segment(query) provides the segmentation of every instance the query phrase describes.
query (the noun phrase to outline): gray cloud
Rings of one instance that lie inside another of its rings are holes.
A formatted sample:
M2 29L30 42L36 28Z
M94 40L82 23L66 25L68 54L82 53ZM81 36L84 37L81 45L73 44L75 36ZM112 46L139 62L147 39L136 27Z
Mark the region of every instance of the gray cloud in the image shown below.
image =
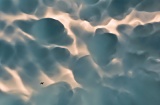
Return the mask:
M77 82L83 86L88 86L86 87L94 86L98 84L99 84L100 80L100 77L93 63L91 58L89 57L91 56L85 56L80 58L74 63L76 64L73 64L71 68L75 79Z
M146 52L152 55L153 56L158 56L159 48L159 31L158 26L159 28L159 23L157 22L153 23L148 23L144 25L139 25L135 27L131 28L130 27L130 32L125 31L121 34L124 39L125 42L122 43L128 44L129 49L135 51L135 52L139 51ZM121 30L125 30L123 29L118 29L121 33ZM129 29L128 25L126 28L128 27ZM125 44L124 46L126 46Z
M0 105L81 105L159 105L160 74L159 67L160 69L160 49L160 22L151 22L156 20L152 20L143 18L143 24L131 25L131 23L138 19L133 17L125 21L126 18L132 11L141 13L145 12L152 15L152 12L159 12L159 0L112 0L70 0L68 1L62 0L0 0L0 19L2 15L0 22L0 87ZM29 87L33 92L25 96L29 100L23 100L24 94L19 93L14 90L8 91L4 89L7 81L15 80L18 78L13 76L17 73L19 77L17 81L22 81L18 85L28 90ZM45 78L51 81L44 81L44 85L40 85L40 80ZM56 15L61 15L66 14L60 21ZM48 10L53 10L54 12L50 11L53 17L48 15ZM78 87L74 86L74 81L81 86ZM115 25L117 33L112 32ZM53 81L55 82L48 85L47 82ZM73 79L70 84L68 78ZM63 79L67 74L70 77ZM58 19L54 19L55 16ZM85 22L82 25L81 22ZM72 34L72 38L69 34ZM81 52L85 52L82 55Z
M28 105L30 104L22 100L19 96L15 94L11 94L5 93L1 91L0 92L0 104L13 105L13 104L20 105Z
M136 8L138 11L142 11L151 12L155 12L160 10L159 4L159 0L153 0L155 1L147 0L143 0L141 3L140 2Z
M3 64L8 64L10 60L14 55L15 54L15 50L13 46L14 45L12 45L8 42L4 40L1 39L0 42L0 51L1 49L0 56L0 62Z
M6 22L1 20L0 21L0 31L1 31L5 28L6 24Z
M102 34L98 35L100 34L98 34L94 36L93 37L90 42L89 41L88 48L89 50L91 55L97 64L101 65L105 65L110 62L113 58L113 56L116 51L116 47L118 39L117 39L116 35L109 33L104 33ZM102 43L99 43L100 42Z
M42 89L41 89L39 93L34 95L33 96L31 99L34 104L39 105L51 105L49 104L56 105L69 105L69 102L73 94L73 90L72 92L70 85L67 83L63 82L60 82L53 84L46 87ZM46 100L48 101L43 101Z
M22 20L17 20L13 22L14 25L18 27L23 31L26 33L31 34L31 28L33 24L34 24L36 20L32 20L34 19L30 20L26 20L28 21Z
M18 13L19 12L17 7L16 6L15 2L12 0L0 0L0 11L7 14L10 14L14 15Z
M38 5L39 1L37 0L29 0L25 1L19 0L18 3L18 7L20 11L26 13L26 14L30 14L34 13L37 8L39 4Z
M0 75L0 79L5 80L11 80L12 78L12 76L7 72L3 66L0 66L0 70L1 74Z
M45 18L43 19L37 20L33 25L31 31L31 33L39 42L53 44L64 45L68 45L72 44L73 40L70 36L68 36L64 26L62 23L57 20L49 18Z

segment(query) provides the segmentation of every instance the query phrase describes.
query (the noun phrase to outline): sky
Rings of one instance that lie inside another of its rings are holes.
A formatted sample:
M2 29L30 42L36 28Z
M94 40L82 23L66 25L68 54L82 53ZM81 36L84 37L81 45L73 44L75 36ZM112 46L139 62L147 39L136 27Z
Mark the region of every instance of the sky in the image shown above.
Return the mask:
M160 0L0 0L0 105L160 105L160 20ZM44 85L40 83L44 81Z

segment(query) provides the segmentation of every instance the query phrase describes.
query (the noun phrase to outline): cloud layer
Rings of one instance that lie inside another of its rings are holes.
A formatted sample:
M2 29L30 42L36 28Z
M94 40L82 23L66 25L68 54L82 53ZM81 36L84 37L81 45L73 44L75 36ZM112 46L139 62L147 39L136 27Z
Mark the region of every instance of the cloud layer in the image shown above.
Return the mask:
M0 0L0 84L0 105L159 105L160 89L160 44L160 30L159 13L160 7L159 0L78 0ZM40 85L40 82L44 82L44 85Z

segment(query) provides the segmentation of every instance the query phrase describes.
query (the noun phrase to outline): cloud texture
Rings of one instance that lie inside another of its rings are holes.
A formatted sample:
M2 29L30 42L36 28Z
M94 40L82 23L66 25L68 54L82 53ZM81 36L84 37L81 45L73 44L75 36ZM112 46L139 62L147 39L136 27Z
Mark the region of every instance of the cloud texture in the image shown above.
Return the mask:
M159 105L160 103L160 45L160 23L158 19L160 18L160 0L0 0L0 105ZM45 85L39 85L42 80Z

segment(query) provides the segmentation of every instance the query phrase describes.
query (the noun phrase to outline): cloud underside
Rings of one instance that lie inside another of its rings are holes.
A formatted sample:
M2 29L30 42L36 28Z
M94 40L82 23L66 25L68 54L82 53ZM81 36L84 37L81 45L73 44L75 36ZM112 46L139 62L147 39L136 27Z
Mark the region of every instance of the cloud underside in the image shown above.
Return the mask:
M82 105L159 105L160 103L159 96L160 98L160 69L160 23L157 19L160 9L160 0L0 0L0 82L0 105ZM42 80L45 86L39 84ZM139 19L141 22L134 21ZM27 96L27 100L23 98Z

